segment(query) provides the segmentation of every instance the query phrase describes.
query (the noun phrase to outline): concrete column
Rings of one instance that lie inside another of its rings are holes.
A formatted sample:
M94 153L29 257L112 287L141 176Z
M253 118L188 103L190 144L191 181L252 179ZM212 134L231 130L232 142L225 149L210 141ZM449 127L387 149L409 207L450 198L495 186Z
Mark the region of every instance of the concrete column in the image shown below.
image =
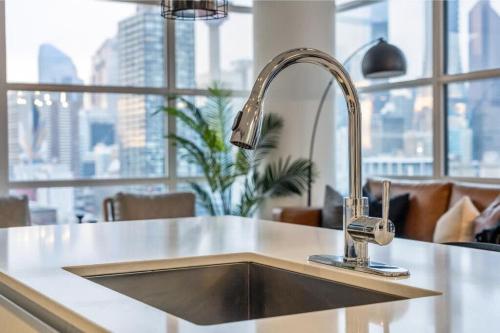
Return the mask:
M333 54L334 38L334 1L255 1L253 9L254 35L254 67L256 76L268 61L281 52L292 48L303 47L311 47ZM278 156L283 157L290 155L295 158L308 156L309 145L315 114L322 94L331 76L324 69L308 64L300 64L288 68L279 75L270 86L265 102L265 111L280 114L284 119L285 126L281 139ZM314 160L319 170L319 176L313 186L313 206L322 206L325 185L333 183L333 164L334 131L333 100L332 93L324 106L316 138ZM270 218L271 208L279 206L306 205L306 194L302 198L296 197L269 201L259 214L264 218Z
M209 41L210 45L209 48L210 52L209 54L209 58L211 77L210 79L213 81L221 81L221 73L220 58L221 60L220 51L221 50L220 43L220 32L219 34L220 26L223 24L224 20L209 20L205 22L207 23L209 30Z
M7 101L6 74L6 61L5 57L1 57L0 60L0 156L2 157L0 160L0 196L4 196L8 195L8 180L9 174L8 165L9 167L8 158L8 126L7 107L8 103ZM5 24L0 24L0 54L5 55L6 53L6 43L5 45L6 37ZM0 4L0 17L5 17L5 3L3 0Z

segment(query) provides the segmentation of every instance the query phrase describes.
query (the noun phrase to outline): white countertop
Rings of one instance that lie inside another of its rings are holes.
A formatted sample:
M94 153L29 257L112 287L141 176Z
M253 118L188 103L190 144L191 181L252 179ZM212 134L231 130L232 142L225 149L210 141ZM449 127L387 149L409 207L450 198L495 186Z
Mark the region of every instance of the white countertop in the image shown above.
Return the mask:
M373 260L409 268L411 276L405 279L384 278L308 262L307 257L312 254L342 254L343 240L342 233L332 230L232 217L208 218L197 218L15 228L0 230L0 283L25 296L84 331L148 332L260 332L380 332L384 331L401 332L500 332L500 253L398 239L385 247L370 245L370 255ZM208 326L198 326L89 281L74 273L83 275L221 263L240 261L253 261L402 296L419 298L400 301Z

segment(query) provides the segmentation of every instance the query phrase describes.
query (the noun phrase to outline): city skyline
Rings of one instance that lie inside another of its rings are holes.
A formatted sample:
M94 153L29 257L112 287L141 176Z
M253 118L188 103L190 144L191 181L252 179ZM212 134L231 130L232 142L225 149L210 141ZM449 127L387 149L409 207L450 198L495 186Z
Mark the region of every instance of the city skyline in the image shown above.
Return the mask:
M409 88L403 88L371 93L360 94L360 100L363 113L363 178L381 175L412 176L431 176L433 172L433 145L432 120L432 87ZM500 177L500 133L496 127L500 120L500 101L495 93L500 85L500 79L491 79L449 84L447 88L447 159L446 163L448 175L462 177ZM449 56L448 61L448 71L461 73L465 71L500 67L500 62L497 56L500 50L500 44L494 32L500 28L499 8L489 1L448 2L448 22L447 31ZM370 20L353 20L353 26L349 26L350 31L355 31L367 41L379 37L391 37L391 29L400 29L390 23L394 10L392 1L366 7L373 12L364 13ZM336 152L336 185L342 192L347 193L347 146L341 143L347 134L347 114L341 98L336 98L336 142L338 142ZM415 65L417 58L403 48L410 68ZM360 67L361 55L349 64L350 68ZM426 54L431 46L428 40L423 44L422 54ZM427 29L431 29L431 25L427 24ZM401 46L397 40L396 45Z
M166 130L162 115L153 115L164 102L163 97L158 95L103 94L95 93L19 92L10 92L8 97L9 107L9 156L10 180L28 180L148 177L160 177L166 175L165 142L164 136ZM160 86L164 84L164 20L153 7L137 5L135 12L117 22L116 34L102 40L91 57L91 85L114 85L118 83L130 86ZM76 212L86 212L91 217L99 217L102 199L115 193L117 188L87 187L69 188L42 188L31 190L15 190L19 194L26 194L35 205L33 212L36 223L44 223L56 217L61 222L74 221ZM38 81L60 84L84 84L72 58L56 45L44 43L39 46L38 58ZM177 26L176 33L177 78L184 85L194 85L196 79L195 70L196 29L194 24L188 22ZM196 174L197 169L179 159L177 169L179 174L189 175ZM166 191L165 185L136 187L125 186L120 188L151 192ZM242 76L241 82L249 79L247 73L238 68L233 72L225 72L227 78ZM219 52L211 52L211 61L220 65ZM176 131L189 135L181 125ZM252 64L246 63L247 69Z
M162 96L116 94L37 92L11 91L9 95L9 172L11 181L30 181L34 180L145 177L166 175L165 146L165 123L151 116L157 107L163 104ZM428 176L433 174L433 148L432 89L425 87L399 89L360 95L363 113L363 175L395 175ZM500 122L500 102L495 94L500 80L494 79L447 84L447 166L449 175L467 177L500 177L500 134L494 126ZM90 83L97 85L161 86L165 83L164 70L163 20L152 7L137 7L133 13L117 22L116 33L101 40L90 57ZM466 8L452 2L449 8L448 48L459 50L448 64L460 72L468 68L477 70L500 67L500 61L495 57L500 47L493 33L500 25L500 17L495 7L486 1ZM211 33L210 48L201 53L214 71L210 75L197 76L199 52L199 25L181 21L176 27L176 77L179 86L191 87L215 77L224 77L227 84L244 87L252 81L247 68L251 68L251 60L244 58L230 72L220 64L220 34ZM73 59L56 45L44 43L39 45L37 60L39 81L66 84L84 84ZM62 198L61 203L71 201L73 210L82 210L98 214L101 199L112 190L101 188L53 188L27 191L39 202L58 202L47 198L53 193ZM370 38L390 35L395 26L387 23L391 11L388 3L382 3L372 15L378 19L359 30ZM337 99L337 143L347 135L345 106ZM179 154L177 158L177 177L196 176L199 170L181 159ZM346 180L347 168L337 163L337 183ZM336 150L336 161L342 161L347 148L340 145ZM468 55L463 58L464 34L483 37L466 40ZM205 24L203 32L219 32L221 26ZM429 54L430 43L425 43L421 54ZM159 186L145 187L145 191L159 191ZM178 133L189 135L185 128L178 126ZM203 98L193 97L193 101L203 105ZM427 31L419 31L419 37L427 35ZM423 57L422 68L428 67ZM467 24L463 23L466 10Z
M105 1L73 0L42 0L33 2L32 0L6 0L7 34L16 38L7 38L7 82L44 83L38 80L36 57L39 45L46 43L57 46L73 59L83 84L92 84L92 57L105 40L117 35L118 29L118 23L122 20L135 14L137 5L132 3ZM219 32L222 42L220 46L224 50L220 58L220 65L223 71L232 71L238 69L239 64L236 60L243 59L252 60L253 41L249 38L252 34L252 15L232 13L224 20ZM209 77L210 69L210 60L208 56L211 46L209 40L209 22L188 22L193 26L196 51L195 56L195 77L200 83L194 81L193 86L204 87L214 79ZM159 7L143 4L142 7L148 7L160 17ZM75 8L79 8L79 15L73 16L65 15L62 13L72 12ZM38 29L32 29L23 23L28 18ZM33 13L39 13L33 17L25 11L27 7L31 8ZM92 17L94 24L88 24L87 17ZM230 88L232 81L230 76L227 81ZM51 24L47 24L47 18L51 18ZM250 81L253 73L249 70ZM112 85L109 83L101 83L105 85ZM66 28L60 30L61 25ZM24 43L17 43L20 39Z

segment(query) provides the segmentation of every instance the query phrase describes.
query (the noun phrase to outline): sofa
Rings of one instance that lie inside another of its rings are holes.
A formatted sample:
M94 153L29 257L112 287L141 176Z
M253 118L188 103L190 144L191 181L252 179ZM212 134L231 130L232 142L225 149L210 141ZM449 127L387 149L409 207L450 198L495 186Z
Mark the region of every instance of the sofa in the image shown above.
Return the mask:
M391 194L395 195L409 193L409 206L404 229L404 237L409 239L432 242L435 228L438 220L444 213L464 196L468 196L477 209L481 212L484 210L500 196L500 185L490 185L470 183L432 180L426 181L399 180L392 180ZM283 222L321 227L322 208L314 207L281 207L273 209L273 220ZM368 179L367 187L373 196L380 198L382 193L382 179Z

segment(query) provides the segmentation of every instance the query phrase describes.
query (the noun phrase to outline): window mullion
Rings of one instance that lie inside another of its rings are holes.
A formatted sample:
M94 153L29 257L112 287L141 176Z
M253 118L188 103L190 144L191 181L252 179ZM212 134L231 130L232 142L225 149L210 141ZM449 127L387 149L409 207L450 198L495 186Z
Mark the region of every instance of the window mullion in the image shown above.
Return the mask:
M445 88L441 80L444 75L444 50L445 46L444 33L444 2L438 1L434 1L432 5L432 40L433 74L432 78L433 100L433 174L434 178L441 178L445 176L446 156L446 120L444 104L444 98Z
M174 92L176 83L175 45L176 43L175 36L175 21L167 20L166 25L166 63L165 71L166 69L167 86L170 92ZM165 146L166 148L167 163L166 167L169 178L175 181L177 177L177 154L175 145L169 140ZM176 120L174 116L168 115L165 119L168 134L176 134ZM175 106L175 100L167 100L168 106Z
M150 87L128 86L106 86L84 85L62 84L40 83L6 83L7 90L24 91L36 91L53 92L98 93L127 94L136 94L145 95L149 94L158 95L164 95L169 91L164 87Z
M5 22L5 1L1 1L0 4L0 196L8 194L9 161L8 150L8 111L6 79L6 36L5 29L6 31Z
M381 91L385 91L397 89L408 88L414 88L431 85L433 82L433 78L431 77L429 78L423 78L405 81L388 82L360 87L357 89L360 94L365 93L371 93Z
M145 185L165 184L172 186L176 184L179 180L162 177L152 177L150 178L127 178L89 179L79 179L57 180L44 180L22 181L15 181L9 182L9 188L14 189L52 188L71 187L95 187L118 186ZM184 181L198 181L204 178L201 177L186 177L181 179Z
M336 13L338 13L346 11L351 10L370 5L372 5L375 3L387 1L388 0L353 0L344 4L336 5Z

